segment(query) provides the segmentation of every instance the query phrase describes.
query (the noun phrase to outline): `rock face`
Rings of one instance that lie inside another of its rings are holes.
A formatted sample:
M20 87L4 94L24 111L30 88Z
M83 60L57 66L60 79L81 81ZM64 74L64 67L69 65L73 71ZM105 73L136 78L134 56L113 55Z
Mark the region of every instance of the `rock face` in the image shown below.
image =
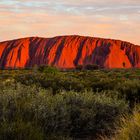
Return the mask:
M3 42L0 43L0 68L19 68L32 67L35 65L46 65L46 64L55 66L59 68L74 68L78 65L96 64L102 67L109 68L127 68L136 67L140 68L140 46L134 45L130 43L117 40L105 39L91 37L73 36L58 36L60 37L48 38L41 38L35 37L19 39L11 41L7 41Z

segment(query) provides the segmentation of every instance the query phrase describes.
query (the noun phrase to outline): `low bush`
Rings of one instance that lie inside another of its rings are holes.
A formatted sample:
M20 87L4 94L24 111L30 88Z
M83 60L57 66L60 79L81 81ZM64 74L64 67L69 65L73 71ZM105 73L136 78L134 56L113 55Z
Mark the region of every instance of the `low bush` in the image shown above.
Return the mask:
M76 71L77 70L81 71L83 68L83 66L81 65L77 65L76 67Z
M99 66L96 64L89 64L85 66L84 69L89 70L95 70L99 69Z
M60 71L55 67L49 66L40 66L38 69L39 71L47 74L56 74Z
M90 135L95 136L99 134L109 134L113 132L114 126L114 122L118 120L121 115L127 112L128 108L127 104L123 100L119 100L116 98L109 97L104 94L97 95L92 92L87 92L79 93L71 91L69 92L64 91L60 91L58 94L54 95L51 92L35 86L28 86L17 84L15 88L6 87L0 91L0 132L1 136L5 136L7 140L8 139L17 138L21 136L27 139L36 137L36 139L40 139L45 136L45 137L54 136L60 136L85 137Z
M44 135L39 128L39 127L32 126L34 125L30 122L25 122L21 120L15 120L17 121L9 122L11 123L7 122L4 121L0 123L0 139L3 140L42 140L44 139Z
M126 80L122 83L120 83L116 86L116 90L120 93L121 97L121 98L125 98L130 104L131 107L134 107L135 103L140 103L140 81L135 79L133 80Z
M113 79L105 78L103 79L99 79L96 81L91 83L91 85L90 85L93 91L98 91L99 92L107 90L114 90L116 85L117 85L117 81Z

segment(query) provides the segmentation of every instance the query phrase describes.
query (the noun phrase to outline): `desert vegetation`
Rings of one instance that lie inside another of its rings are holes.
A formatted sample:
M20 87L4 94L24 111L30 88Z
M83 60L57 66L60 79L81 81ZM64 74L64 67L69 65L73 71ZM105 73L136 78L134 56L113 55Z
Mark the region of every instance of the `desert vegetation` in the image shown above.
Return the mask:
M35 66L33 69L0 70L0 139L5 140L13 139L18 140L63 140L84 139L88 140L101 139L124 140L140 140L140 114L139 110L140 96L140 69L114 69L110 70L106 69L100 69L96 65L83 68L79 65L76 70L71 70L63 71L53 67L43 66L39 67Z

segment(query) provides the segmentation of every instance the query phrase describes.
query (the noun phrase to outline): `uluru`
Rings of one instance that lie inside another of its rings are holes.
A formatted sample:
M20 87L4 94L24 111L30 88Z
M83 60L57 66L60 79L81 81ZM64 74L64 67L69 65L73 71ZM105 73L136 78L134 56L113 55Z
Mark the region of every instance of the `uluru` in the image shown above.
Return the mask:
M0 68L21 68L32 67L35 65L49 65L64 69L74 68L79 65L95 64L101 67L108 68L139 68L140 66L140 46L127 42L118 40L98 38L94 37L88 37L75 35L72 35L68 36L61 36L50 38L31 37L18 39L9 41L5 41L0 43Z

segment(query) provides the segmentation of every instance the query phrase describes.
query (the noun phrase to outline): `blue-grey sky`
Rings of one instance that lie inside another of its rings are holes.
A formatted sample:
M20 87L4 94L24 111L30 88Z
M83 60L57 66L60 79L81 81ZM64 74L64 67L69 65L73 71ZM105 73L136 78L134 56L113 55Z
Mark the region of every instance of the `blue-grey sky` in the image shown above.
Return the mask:
M110 38L125 40L136 44L140 44L140 0L80 0L0 0L0 41L5 40L23 37L30 36L34 36L51 37L59 35L68 35L72 34Z

